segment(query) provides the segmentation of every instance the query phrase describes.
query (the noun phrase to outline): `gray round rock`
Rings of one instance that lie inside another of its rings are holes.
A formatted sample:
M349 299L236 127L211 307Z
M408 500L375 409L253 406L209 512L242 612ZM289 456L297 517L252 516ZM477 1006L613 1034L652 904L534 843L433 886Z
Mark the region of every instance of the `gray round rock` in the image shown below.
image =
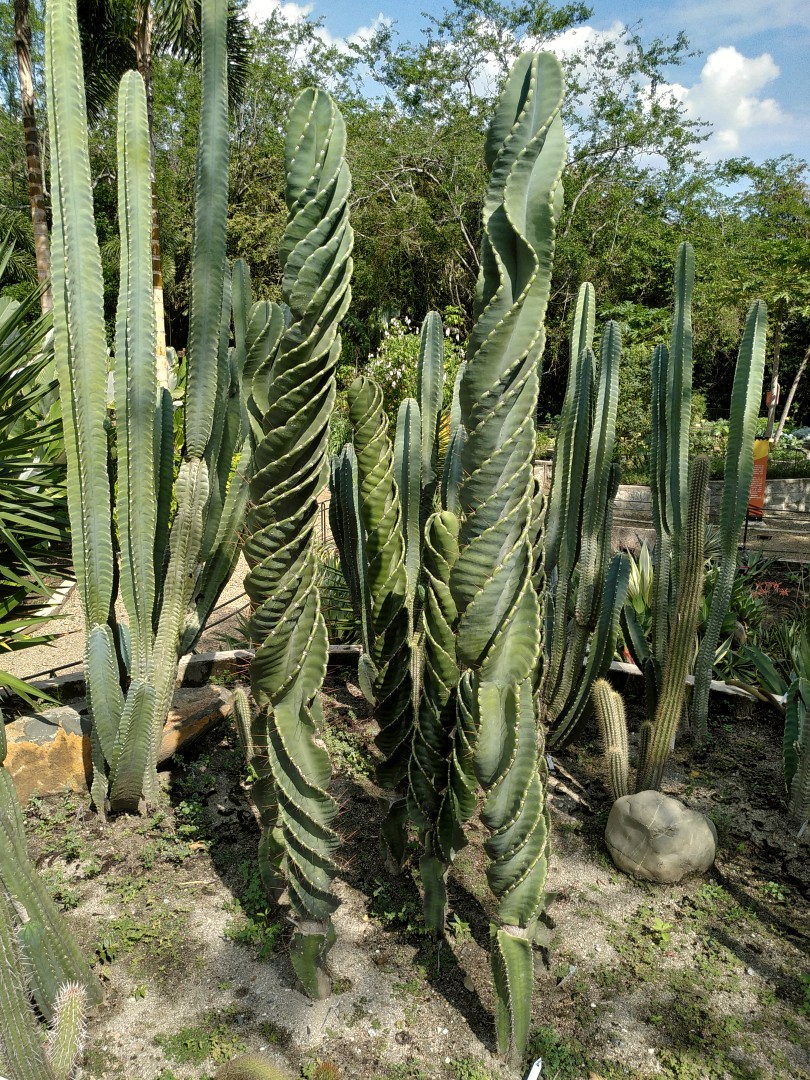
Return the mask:
M613 804L606 827L605 839L612 858L618 868L636 877L663 883L675 883L688 874L705 872L713 863L716 851L717 834L713 823L701 813L689 809L677 800L653 789L621 797Z

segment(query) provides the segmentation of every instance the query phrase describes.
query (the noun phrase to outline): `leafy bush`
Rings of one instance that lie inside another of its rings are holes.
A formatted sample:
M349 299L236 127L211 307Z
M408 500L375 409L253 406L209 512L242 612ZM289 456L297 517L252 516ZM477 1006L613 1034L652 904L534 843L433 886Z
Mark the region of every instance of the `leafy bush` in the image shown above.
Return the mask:
M370 354L364 373L375 380L383 391L385 410L392 428L395 424L400 403L406 398L417 396L417 364L420 346L419 327L412 325L409 316L402 318L393 317L384 331L381 346L376 354ZM444 362L446 375L443 391L442 410L446 411L450 407L456 374L463 359L461 332L452 312L445 312L443 318L445 322Z

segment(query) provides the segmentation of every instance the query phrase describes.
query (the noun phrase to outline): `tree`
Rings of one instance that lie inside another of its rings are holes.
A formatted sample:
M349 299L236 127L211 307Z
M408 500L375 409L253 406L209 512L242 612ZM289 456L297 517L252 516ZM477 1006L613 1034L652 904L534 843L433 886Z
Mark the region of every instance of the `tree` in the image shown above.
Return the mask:
M77 7L81 43L87 77L86 94L89 113L97 118L114 99L118 84L125 71L134 68L140 72L146 89L147 111L152 157L152 267L157 326L156 352L159 377L163 386L168 383L163 282L157 191L155 181L154 102L153 61L156 52L170 53L199 67L201 56L201 0L79 0ZM229 92L232 103L238 100L244 81L247 47L247 29L245 20L234 6L229 16L227 29Z
M41 288L40 301L43 313L52 309L52 296L50 284L50 254L40 141L36 117L31 44L31 30L29 0L14 0L14 20L15 42L19 76L20 98L26 152L28 183L38 280Z

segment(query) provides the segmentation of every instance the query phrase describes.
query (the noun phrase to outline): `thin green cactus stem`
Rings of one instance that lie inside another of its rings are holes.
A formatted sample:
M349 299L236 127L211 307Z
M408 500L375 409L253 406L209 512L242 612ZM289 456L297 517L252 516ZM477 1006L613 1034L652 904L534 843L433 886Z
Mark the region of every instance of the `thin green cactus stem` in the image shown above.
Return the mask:
M87 994L85 988L78 984L66 984L60 988L55 1004L55 1015L49 1031L47 1046L47 1059L55 1080L70 1080L81 1056L86 1036L85 1018L87 1003Z
M251 684L257 710L252 727L253 763L259 778L253 790L263 822L259 856L264 882L273 895L286 883L295 929L290 956L303 989L314 998L326 997L332 987L326 960L335 938L330 916L338 903L331 890L338 839L333 827L338 805L328 793L332 767L320 737L322 718L318 695L327 667L328 639L316 585L317 560L314 543L318 498L327 479L327 426L336 393L334 371L340 351L339 323L349 304L353 236L348 217L349 174L345 159L345 129L342 116L327 93L306 90L296 99L289 121L286 148L288 222L281 245L284 297L291 315L270 362L256 367L248 406L256 443L244 553L251 568L244 583L252 603L251 634L259 642L251 668Z
M728 611L734 579L737 572L737 550L740 532L746 515L753 472L753 447L764 373L767 315L765 304L757 300L748 311L734 376L729 422L729 431L720 514L721 560L719 572L695 667L695 684L691 708L692 736L698 744L704 743L708 732L708 705L713 663L723 621Z
M622 697L610 685L607 680L599 679L593 685L592 692L595 714L599 728L609 787L613 799L617 800L631 792L627 721Z
M498 901L491 956L496 992L496 1020L499 1048L517 1062L524 1050L530 1020L533 976L532 940L545 900L549 818L545 806L545 764L533 698L541 644L538 603L533 584L534 561L529 543L533 497L534 425L556 223L562 204L561 174L566 151L560 116L564 83L559 62L546 53L519 57L498 104L485 147L490 183L484 207L484 233L473 329L458 398L465 435L459 501L461 513L460 552L449 582L458 613L457 657L464 672L460 681L456 756L462 771L470 755L476 779L486 794L481 817L491 834L485 844L490 860L487 879Z
M458 667L456 660L454 626L457 614L449 585L451 571L458 557L459 520L449 511L440 511L428 518L424 549L424 573L425 595L423 614L424 634L422 680L410 759L408 805L411 818L421 829L424 853L420 862L426 927L434 933L444 932L446 911L445 875L455 853L455 834L444 835L438 824L448 785Z
M787 694L784 740L785 776L789 797L789 822L799 830L810 818L810 680L804 672L792 681Z
M29 999L24 973L25 965L17 937L17 921L13 907L4 889L0 886L0 1059L10 1072L13 1080L53 1080L53 1075L48 1064L39 1025Z
M686 678L699 618L700 604L703 593L705 528L709 471L708 458L700 457L692 462L689 491L689 500L678 592L670 637L669 650L664 667L661 689L649 740L644 747L644 756L639 762L637 788L641 790L658 789L681 717L686 691Z

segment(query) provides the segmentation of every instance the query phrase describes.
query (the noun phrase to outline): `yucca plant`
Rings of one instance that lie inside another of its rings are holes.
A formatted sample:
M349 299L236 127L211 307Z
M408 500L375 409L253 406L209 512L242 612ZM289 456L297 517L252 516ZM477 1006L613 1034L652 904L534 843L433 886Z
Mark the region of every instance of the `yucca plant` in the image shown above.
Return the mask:
M244 293L233 287L225 256L228 143L227 116L226 0L207 0L202 6L202 98L197 168L183 458L174 487L173 407L168 390L158 387L155 368L155 328L151 270L151 165L144 85L136 71L125 74L118 97L118 162L120 242L120 281L113 364L117 434L116 535L111 528L113 503L108 465L107 367L101 265L94 224L81 62L74 0L55 0L47 6L46 73L54 199L52 250L55 348L68 467L68 494L74 566L86 622L85 664L94 772L92 795L98 809L131 810L157 796L156 760L160 733L170 704L180 643L189 648L233 565L246 496L247 435L239 383L245 355L245 328L253 325ZM111 613L118 586L129 623L118 624ZM233 307L237 348L228 349ZM169 530L173 494L177 509Z
M789 821L795 826L801 829L810 818L810 626L805 618L804 622L795 623L782 631L784 660L777 666L761 649L748 645L743 645L740 652L753 668L757 678L757 687L747 687L753 692L764 691L764 697L784 713L783 759L785 784L788 793Z

